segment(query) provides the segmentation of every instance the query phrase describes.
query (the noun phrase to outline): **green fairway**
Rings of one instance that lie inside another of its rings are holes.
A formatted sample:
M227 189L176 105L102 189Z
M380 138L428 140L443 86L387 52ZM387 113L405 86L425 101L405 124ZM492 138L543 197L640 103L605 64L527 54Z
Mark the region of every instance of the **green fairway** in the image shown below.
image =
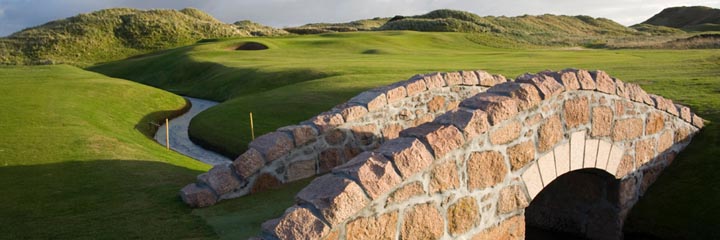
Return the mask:
M0 239L166 239L211 238L223 235L221 227L245 230L241 233L233 232L236 236L250 236L258 233L260 225L246 222L260 222L281 214L293 201L292 196L300 188L296 185L268 196L258 195L208 209L192 210L180 201L176 192L200 173L207 170L209 166L166 149L146 136L151 134L148 121L159 120L185 106L185 101L180 97L164 91L125 80L115 79L69 66L40 66L36 67L0 67L0 174L0 206ZM211 222L226 214L220 210L233 206L233 221L243 223L242 228Z
M715 122L720 121L720 50L599 50L553 49L530 47L519 48L510 42L486 36L458 33L368 32L268 38L234 39L185 47L147 56L96 66L89 69L112 76L129 79L189 96L218 100L223 103L199 115L192 122L190 131L193 137L232 157L244 151L250 139L248 112L254 112L256 131L261 134L289 124L295 124L345 101L359 92L377 86L403 80L417 73L471 69L481 69L514 77L522 73L569 68L601 69L625 81L637 83L650 93L658 94L689 106L706 119ZM719 129L716 124L709 124L703 132L666 172L632 212L626 226L628 230L652 235L696 238L714 237L714 227L720 224L715 215L720 214L717 204L720 194L714 183L720 181L720 175L714 174L720 168L715 160L720 144L716 135ZM248 41L256 41L269 46L270 50L254 51L234 51L234 47Z

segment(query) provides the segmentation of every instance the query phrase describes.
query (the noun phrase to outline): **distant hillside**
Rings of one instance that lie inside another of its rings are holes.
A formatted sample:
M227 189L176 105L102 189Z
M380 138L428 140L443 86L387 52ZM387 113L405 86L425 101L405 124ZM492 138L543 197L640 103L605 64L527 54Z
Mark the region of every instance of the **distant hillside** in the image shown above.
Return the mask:
M443 9L433 11L423 15L405 17L401 16L395 17L378 29L383 30L407 30L424 31L489 33L521 42L540 45L569 45L586 44L599 38L631 36L641 34L637 30L626 27L611 20L603 18L595 18L587 16L542 15L534 16L527 15L515 17L499 17L491 16L481 17L475 14L463 11Z
M238 21L233 24L240 30L244 31L253 36L271 36L286 35L290 33L284 30L274 28L250 21L251 20L241 20L243 21Z
M307 24L302 26L296 27L285 28L286 31L297 34L316 34L320 33L341 32L368 31L376 30L385 24L391 18L381 18L376 18L359 20L346 23L317 23Z
M199 10L190 8L179 10L141 10L125 8L117 8L97 11L47 23L37 27L29 28L0 39L0 64L42 64L65 63L81 66L125 58L133 55L191 44L201 39L256 35L261 32L272 32L258 24L233 25L224 23Z
M720 31L720 9L701 6L695 6L691 7L674 7L665 9L644 22L642 23L659 26L663 26L682 29L689 31Z

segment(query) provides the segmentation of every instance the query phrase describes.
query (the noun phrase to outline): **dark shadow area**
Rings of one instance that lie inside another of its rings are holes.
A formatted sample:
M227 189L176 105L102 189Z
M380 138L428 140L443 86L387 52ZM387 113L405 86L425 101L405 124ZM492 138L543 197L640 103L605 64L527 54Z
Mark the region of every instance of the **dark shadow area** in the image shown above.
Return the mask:
M183 203L178 196L178 189L182 188L186 183L194 181L196 175L202 172L159 162L138 160L90 160L26 166L14 166L0 167L0 206L0 239L164 239L213 238L215 234L202 218L190 214L192 210Z
M261 43L255 42L246 42L236 47L235 50L247 50L252 51L261 50L265 50L269 49L269 47Z
M182 115L190 110L193 104L185 98L185 105L181 108L176 110L172 110L158 111L150 113L146 115L135 125L135 129L139 131L144 135L148 137L154 141L154 137L160 126L164 123L164 119L172 119Z
M621 235L622 226L619 215L620 211L620 206L618 198L619 181L612 175L603 170L595 169L581 169L561 175L542 190L535 198L526 209L525 213L526 223L530 231L527 231L527 239L555 239L560 236L578 239L590 238L595 239L615 239ZM537 229L547 230L547 232L537 231Z
M651 187L646 187L646 191L629 213L624 228L626 239L720 239L720 218L717 217L720 212L720 189L718 184L720 180L718 155L720 157L720 126L712 122L705 125L703 129L694 136L691 143L673 159L671 164L658 175L645 175L658 178ZM719 119L720 115L708 113L702 116L708 119Z

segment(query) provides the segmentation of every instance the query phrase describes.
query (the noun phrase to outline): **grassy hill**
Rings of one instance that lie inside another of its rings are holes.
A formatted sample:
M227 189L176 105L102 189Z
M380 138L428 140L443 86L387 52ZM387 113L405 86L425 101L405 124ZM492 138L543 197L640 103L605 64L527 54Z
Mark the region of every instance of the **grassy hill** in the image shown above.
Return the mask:
M0 129L0 179L3 184L0 201L0 223L1 239L26 239L129 238L197 238L214 236L212 229L206 226L202 219L191 215L175 195L176 191L200 172L206 170L208 166L163 148L144 135L150 130L146 121L158 120L185 106L184 99L167 92L132 82L111 78L65 65L27 67L0 67L0 110L3 114Z
M188 45L202 39L223 38L235 36L268 35L277 32L271 28L252 23L232 25L223 23L200 10L189 8L179 10L141 10L124 8L102 10L50 22L37 27L29 28L0 39L0 64L50 64L65 63L80 66L87 66L95 63L116 60L153 51Z
M670 27L681 29L688 31L720 31L720 9L701 6L695 6L691 7L674 7L665 9L644 22L642 23L645 24Z
M0 205L0 239L212 239L230 234L235 239L246 238L258 233L262 221L279 215L292 204L292 197L303 185L291 186L282 190L244 198L209 208L192 210L182 203L177 194L178 190L208 168L205 164L164 148L146 136L154 134L148 122L162 119L185 107L187 103L180 97L164 91L125 80L115 79L66 65L49 66L0 67L0 113L0 183Z
M345 23L315 23L307 24L302 26L296 27L285 28L286 31L297 34L317 34L321 33L344 32L369 31L376 30L386 23L391 18L384 18L376 17L378 18L358 20Z

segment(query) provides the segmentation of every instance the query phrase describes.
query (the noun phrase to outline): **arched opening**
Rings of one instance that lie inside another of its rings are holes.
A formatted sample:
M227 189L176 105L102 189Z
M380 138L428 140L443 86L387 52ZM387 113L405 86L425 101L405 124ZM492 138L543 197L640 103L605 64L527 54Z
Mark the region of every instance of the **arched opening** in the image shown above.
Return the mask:
M532 201L525 211L527 239L618 239L622 234L622 221L620 215L620 206L618 198L618 190L620 186L620 181L606 171L599 169L581 169L561 175L544 188Z

